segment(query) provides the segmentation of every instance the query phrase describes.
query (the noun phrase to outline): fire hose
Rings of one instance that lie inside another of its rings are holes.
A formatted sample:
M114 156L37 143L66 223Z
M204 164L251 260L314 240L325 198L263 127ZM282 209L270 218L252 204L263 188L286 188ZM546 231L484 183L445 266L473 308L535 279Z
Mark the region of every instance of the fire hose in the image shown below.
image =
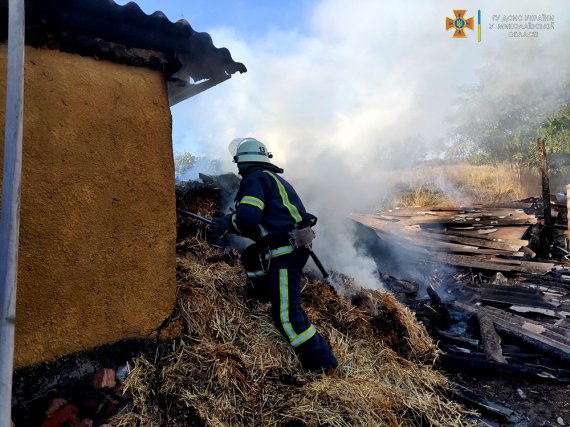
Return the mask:
M213 221L207 218L201 216L195 213L187 211L177 208L177 212L178 211L197 220L201 221L209 225L213 225Z
M325 280L330 276L319 259L312 249L311 245L306 246L313 261ZM178 211L192 218L200 221L209 225L213 225L213 221L209 219L192 212L187 211L177 208L177 212Z

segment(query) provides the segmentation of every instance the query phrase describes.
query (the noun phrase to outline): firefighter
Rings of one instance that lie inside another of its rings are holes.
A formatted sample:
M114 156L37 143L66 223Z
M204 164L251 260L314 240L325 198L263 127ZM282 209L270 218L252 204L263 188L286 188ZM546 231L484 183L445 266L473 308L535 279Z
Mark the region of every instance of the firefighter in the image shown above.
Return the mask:
M272 154L268 152L264 143L252 138L237 138L230 145L230 150L234 156L233 161L237 163L239 174L243 177L235 199L235 212L214 220L214 226L220 232L230 232L252 239L255 243L244 250L241 260L256 294L259 299L271 302L273 320L279 330L289 341L306 371L331 371L337 366L337 362L328 344L310 322L301 306L301 274L309 256L309 251L305 245L297 247L291 240L290 232L299 231L306 236L312 226L316 223L317 218L306 211L299 197L291 185L280 176L284 170L271 163Z

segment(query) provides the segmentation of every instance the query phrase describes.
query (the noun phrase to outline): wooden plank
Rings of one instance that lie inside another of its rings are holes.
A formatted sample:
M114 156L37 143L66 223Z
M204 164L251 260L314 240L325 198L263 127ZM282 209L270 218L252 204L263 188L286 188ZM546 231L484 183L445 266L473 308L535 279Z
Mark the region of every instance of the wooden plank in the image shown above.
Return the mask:
M511 359L510 361L515 363L499 363L486 360L484 355L475 353L463 354L457 352L453 352L446 348L438 364L462 373L469 371L478 374L484 373L490 375L500 375L502 379L507 375L511 376L534 378L535 380L540 379L541 382L553 382L565 384L570 383L570 379L567 373L568 371L541 366L535 366L528 364L519 364ZM509 423L505 425L521 425L516 423Z
M519 260L507 259L495 257L491 258L484 256L477 256L477 258L483 261L486 260L491 261L496 263L513 265L518 266L541 267L549 269L555 268L556 264L552 263L548 263L531 261L523 261Z
M469 313L480 316L480 314L489 316L498 330L534 346L540 350L559 357L563 360L570 361L570 339L551 331L546 327L540 324L510 313L490 307L476 307L460 302L455 302L454 306ZM530 324L543 328L541 332L529 330L522 327L526 324Z
M350 214L351 219L361 224L371 228L376 229L382 230L387 228L391 225L385 220L383 220L374 215ZM394 230L395 230L402 227L395 227Z
M553 222L552 223L552 218L550 200L550 191L549 178L548 165L546 156L545 145L545 137L541 137L537 139L537 143L539 155L539 164L541 173L542 183L542 196L544 216L545 223L546 227L551 227Z
M533 306L513 305L509 307L509 310L519 313L528 313L541 314L543 315L557 318L558 317L563 317L556 312L553 308L548 308Z
M490 216L483 217L479 216L471 217L466 217L448 216L444 217L427 215L406 217L379 214L374 216L379 219L390 222L396 222L402 225L418 225L426 227L435 226L447 227L476 226L480 227L485 226L501 226L532 225L537 223L537 218L528 216L517 218L501 218Z
M496 249L516 252L520 251L522 247L528 245L528 241L524 240L510 241L505 242L503 241L496 241L485 238L478 238L464 237L453 235L438 233L423 233L425 237L436 240L448 241L450 242L474 246L481 248Z
M522 246L527 245L528 241L521 239L529 226L517 226L501 227L498 231L493 233L493 236L485 236L480 234L475 230L471 231L451 230L429 228L423 229L418 226L407 226L403 225L398 222L392 222L374 215L351 214L351 219L361 224L376 230L390 230L391 232L400 234L402 231L413 232L424 232L432 234L451 235L459 237L485 239L490 241L494 241L503 243L518 244Z
M501 260L498 263L499 258L491 258L483 256L470 256L450 254L434 253L426 261L436 262L463 267L475 268L496 271L518 271L539 274L544 274L552 270L555 264L545 263L539 263L509 260Z
M435 250L440 250L445 252L486 255L500 255L518 257L523 257L525 253L498 249L480 248L476 246L448 242L427 238L423 234L419 236L418 235L406 236L404 238L414 244Z
M539 291L532 292L532 290L528 290L528 293L518 292L514 289L510 290L496 289L491 289L487 288L479 290L473 289L482 301L507 305L516 305L539 308L544 308L553 310L557 308L552 304L545 301L542 295Z
M533 202L518 201L515 201L511 202L502 202L494 203L491 208L519 209L531 209L533 206Z
M520 240L529 228L528 226L513 226L511 227L503 227L499 228L497 232L493 234L492 238L496 239L511 240Z
M516 285L510 285L490 284L488 285L483 285L479 286L471 285L467 285L470 289L479 294L487 296L498 295L515 295L531 299L542 298L543 296L542 292L538 288L534 287L528 287Z
M450 230L443 230L429 229L421 230L430 233L436 233L449 235L453 235L458 237L477 238L485 238L491 241L495 241L526 242L521 244L525 245L529 242L521 239L529 227L505 227L500 229L492 235L487 235L487 236L479 234L476 230L472 231ZM509 229L511 228L518 228L516 230L501 231L504 229Z
M541 330L540 334L546 337L552 338L554 340L564 343L570 347L570 337L566 334L567 328L560 328L556 326L526 318L517 315L494 307L479 307L487 312L492 314L496 317L504 319L504 320L515 324L526 330L532 330L532 328L540 329ZM562 329L564 333L559 330Z
M479 314L478 317L483 348L485 355L488 360L500 363L506 363L506 359L503 355L501 347L501 340L495 329L494 324L490 317L485 315Z
M504 209L500 208L482 209L464 209L451 211L439 210L439 211L422 208L402 208L400 209L393 209L377 212L376 215L387 216L401 218L421 217L446 218L466 218L468 219L490 217L491 218L503 218L507 219L520 218L534 218L535 215L526 213L521 209Z
M481 235L485 235L497 232L499 230L496 228L491 228L489 229L479 230L478 229L477 234Z

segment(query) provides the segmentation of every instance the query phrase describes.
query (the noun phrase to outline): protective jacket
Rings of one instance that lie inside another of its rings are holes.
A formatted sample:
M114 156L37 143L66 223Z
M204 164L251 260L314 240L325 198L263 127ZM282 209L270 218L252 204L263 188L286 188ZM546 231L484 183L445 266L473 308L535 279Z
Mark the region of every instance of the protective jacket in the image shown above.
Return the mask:
M231 218L232 231L258 242L266 242L273 247L287 242L289 237L288 233L300 225L314 225L317 220L315 216L307 212L295 190L285 179L278 175L277 168L260 165L244 176L235 199L236 209Z
M306 211L299 197L291 185L279 175L282 170L271 164L249 166L240 168L240 173L244 176L236 197L236 210L231 216L231 226L234 232L250 238L256 242L244 250L241 260L257 298L263 301L270 301L273 319L279 331L287 338L299 357L304 370L316 371L333 369L337 366L337 362L328 344L312 324L301 306L301 286L302 270L309 256L309 250L305 247L294 248L289 241L289 234L293 229L316 224L316 217Z

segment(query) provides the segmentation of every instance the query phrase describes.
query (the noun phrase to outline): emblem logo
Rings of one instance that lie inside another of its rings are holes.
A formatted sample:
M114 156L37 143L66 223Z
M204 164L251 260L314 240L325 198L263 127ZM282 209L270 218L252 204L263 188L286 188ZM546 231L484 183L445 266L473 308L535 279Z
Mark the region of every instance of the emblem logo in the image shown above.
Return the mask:
M454 10L455 19L450 18L446 16L446 31L453 29L455 30L452 38L466 38L467 36L465 30L466 29L474 30L474 18L472 17L465 19L466 10Z

